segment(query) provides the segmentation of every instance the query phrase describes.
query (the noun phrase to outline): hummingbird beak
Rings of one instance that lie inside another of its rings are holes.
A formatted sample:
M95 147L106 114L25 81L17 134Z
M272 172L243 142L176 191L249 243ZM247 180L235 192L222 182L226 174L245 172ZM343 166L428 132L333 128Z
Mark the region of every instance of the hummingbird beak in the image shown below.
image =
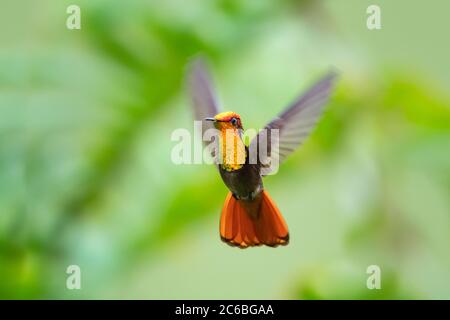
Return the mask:
M216 122L216 119L214 118L206 118L203 120L208 121L212 121Z

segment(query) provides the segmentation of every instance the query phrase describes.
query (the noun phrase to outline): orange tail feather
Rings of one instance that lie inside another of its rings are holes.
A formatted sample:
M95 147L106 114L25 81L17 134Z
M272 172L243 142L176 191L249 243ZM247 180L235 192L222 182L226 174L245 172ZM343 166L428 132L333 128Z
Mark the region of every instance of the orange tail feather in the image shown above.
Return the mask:
M287 245L289 241L289 235L287 226L280 212L267 192L263 191L259 198L252 201L258 201L257 205L249 204L242 200L238 200L232 196L232 192L229 192L225 201L222 211L220 223L220 234L223 241L233 246L244 248L251 246L266 245L270 246ZM256 213L249 212L252 208L256 208Z

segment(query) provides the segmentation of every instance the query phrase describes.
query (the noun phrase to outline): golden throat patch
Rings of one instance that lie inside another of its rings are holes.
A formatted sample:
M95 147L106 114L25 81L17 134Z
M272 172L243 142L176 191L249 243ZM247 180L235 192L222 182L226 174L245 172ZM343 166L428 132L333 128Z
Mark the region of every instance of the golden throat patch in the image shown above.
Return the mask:
M234 171L242 168L245 163L246 159L246 154L245 145L241 138L237 129L230 129L222 129L219 141L219 158L221 161L221 165L224 170L229 171Z

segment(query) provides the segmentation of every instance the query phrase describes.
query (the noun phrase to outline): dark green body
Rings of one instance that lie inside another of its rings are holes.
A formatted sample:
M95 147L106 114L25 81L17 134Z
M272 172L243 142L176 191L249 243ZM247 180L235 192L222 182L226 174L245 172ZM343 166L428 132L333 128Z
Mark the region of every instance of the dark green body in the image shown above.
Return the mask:
M225 170L219 164L219 170L222 178L225 184L237 199L246 200L253 200L261 193L263 189L263 185L262 178L260 174L260 166L257 164L248 164L248 157L245 163L242 168L233 171L229 171Z

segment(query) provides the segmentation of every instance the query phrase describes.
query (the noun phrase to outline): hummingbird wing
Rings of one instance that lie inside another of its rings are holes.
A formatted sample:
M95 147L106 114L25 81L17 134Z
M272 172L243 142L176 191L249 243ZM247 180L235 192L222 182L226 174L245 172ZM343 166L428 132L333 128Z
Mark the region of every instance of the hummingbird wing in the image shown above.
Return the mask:
M338 75L332 70L299 97L281 113L266 125L251 142L250 147L250 153L257 152L261 169L261 175L267 175L277 170L280 163L304 142L314 127L320 116L332 92L334 81ZM272 130L278 129L277 133ZM266 152L261 151L266 148Z
M205 63L202 58L195 58L188 67L187 83L192 102L194 117L194 121L202 121L202 128L201 137L209 129L215 129L212 121L204 121L204 118L213 117L219 113L220 108L211 77L208 71ZM216 157L215 150L216 150L214 142L218 141L216 134L216 130L209 130L210 135L208 137L208 141L204 141L214 160Z

